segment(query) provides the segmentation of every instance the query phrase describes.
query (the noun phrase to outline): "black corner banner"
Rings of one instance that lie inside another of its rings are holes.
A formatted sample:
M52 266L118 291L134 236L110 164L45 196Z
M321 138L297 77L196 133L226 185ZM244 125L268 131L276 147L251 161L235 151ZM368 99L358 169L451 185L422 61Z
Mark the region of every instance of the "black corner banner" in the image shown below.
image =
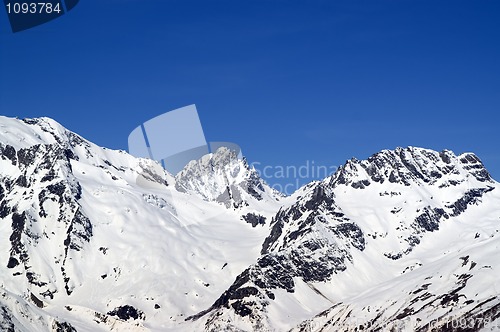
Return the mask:
M10 24L13 32L19 32L34 27L52 20L61 16L66 12L74 8L78 4L79 0L17 0L4 0L5 9L9 18Z

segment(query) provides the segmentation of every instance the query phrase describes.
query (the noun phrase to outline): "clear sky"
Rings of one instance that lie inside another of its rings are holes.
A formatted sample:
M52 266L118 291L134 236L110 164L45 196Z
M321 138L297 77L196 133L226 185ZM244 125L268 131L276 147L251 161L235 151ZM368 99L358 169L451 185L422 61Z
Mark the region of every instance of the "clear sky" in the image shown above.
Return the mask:
M500 181L500 1L372 0L367 1L269 0L202 0L82 0L73 10L52 22L15 34L11 32L5 11L0 11L0 114L22 118L48 116L99 145L117 149L127 149L127 135L139 124L166 111L195 103L208 141L233 141L239 144L250 163L258 162L271 173L279 167L312 165L335 166L354 156L363 159L380 150L411 145L439 150L450 149L457 153L472 151L479 156L496 179ZM271 175L270 183L287 181Z

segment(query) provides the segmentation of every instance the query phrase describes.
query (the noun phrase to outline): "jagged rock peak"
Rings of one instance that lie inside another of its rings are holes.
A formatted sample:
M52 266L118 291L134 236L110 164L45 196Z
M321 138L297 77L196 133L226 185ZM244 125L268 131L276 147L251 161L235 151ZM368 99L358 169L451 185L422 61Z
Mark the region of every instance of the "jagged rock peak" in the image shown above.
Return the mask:
M183 176L187 173L200 173L223 172L230 170L233 175L238 175L241 167L243 166L246 170L250 170L245 160L240 160L234 151L222 146L213 153L204 156L198 160L193 160L186 165L183 170L179 173L179 177Z
M278 192L270 188L259 176L256 170L249 167L245 159L239 159L235 152L225 147L221 147L215 152L204 156L198 160L194 160L187 164L183 170L176 175L176 187L178 191L194 193L209 201L215 201L222 203L228 207L232 206L236 208L246 206L249 199L260 201L261 200L278 200L281 196Z
M353 158L340 167L334 175L329 179L330 185L336 186L342 184L351 186L357 189L362 189L373 183L383 183L387 181L391 183L399 183L407 186L424 183L432 185L452 185L457 182L461 182L465 178L472 177L479 182L492 182L492 178L478 157L472 153L464 153L457 156L450 149L439 152L428 149L409 146L405 148L399 147L394 150L383 150L371 156L366 160L358 160Z

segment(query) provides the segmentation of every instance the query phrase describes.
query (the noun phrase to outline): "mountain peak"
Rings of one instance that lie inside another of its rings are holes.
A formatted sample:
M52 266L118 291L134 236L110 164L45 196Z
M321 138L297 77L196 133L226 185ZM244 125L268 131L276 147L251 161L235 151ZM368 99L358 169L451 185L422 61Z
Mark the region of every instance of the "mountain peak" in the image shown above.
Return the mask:
M213 153L204 156L198 160L194 160L188 163L176 176L176 189L182 192L188 192L196 194L209 201L215 201L223 204L227 207L239 208L243 206L248 206L250 201L277 201L281 196L279 193L269 187L259 176L257 172L249 167L245 159L239 159L235 152L225 147L221 147Z
M365 160L352 159L348 161L332 176L331 183L335 185L343 184L361 189L373 183L383 183L387 181L391 183L402 183L407 186L420 184L443 185L445 181L453 181L460 180L465 175L469 175L479 182L492 182L491 177L478 157L472 153L466 153L456 156L451 150L445 150L438 152L432 150L410 146L405 148L399 147L393 150L383 150L374 154Z

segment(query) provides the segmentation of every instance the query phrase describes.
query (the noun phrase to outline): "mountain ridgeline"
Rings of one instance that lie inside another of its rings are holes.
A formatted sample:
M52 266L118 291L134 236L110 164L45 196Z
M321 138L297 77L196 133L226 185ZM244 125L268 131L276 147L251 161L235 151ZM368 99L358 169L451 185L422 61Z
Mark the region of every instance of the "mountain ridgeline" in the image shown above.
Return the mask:
M500 329L500 259L497 253L500 242L500 188L476 155L411 147L383 150L364 160L350 159L330 177L307 184L288 197L270 188L246 162L224 147L191 163L173 177L151 160L135 158L126 153L99 147L47 118L20 120L0 117L0 330L5 331L411 331L487 331Z

